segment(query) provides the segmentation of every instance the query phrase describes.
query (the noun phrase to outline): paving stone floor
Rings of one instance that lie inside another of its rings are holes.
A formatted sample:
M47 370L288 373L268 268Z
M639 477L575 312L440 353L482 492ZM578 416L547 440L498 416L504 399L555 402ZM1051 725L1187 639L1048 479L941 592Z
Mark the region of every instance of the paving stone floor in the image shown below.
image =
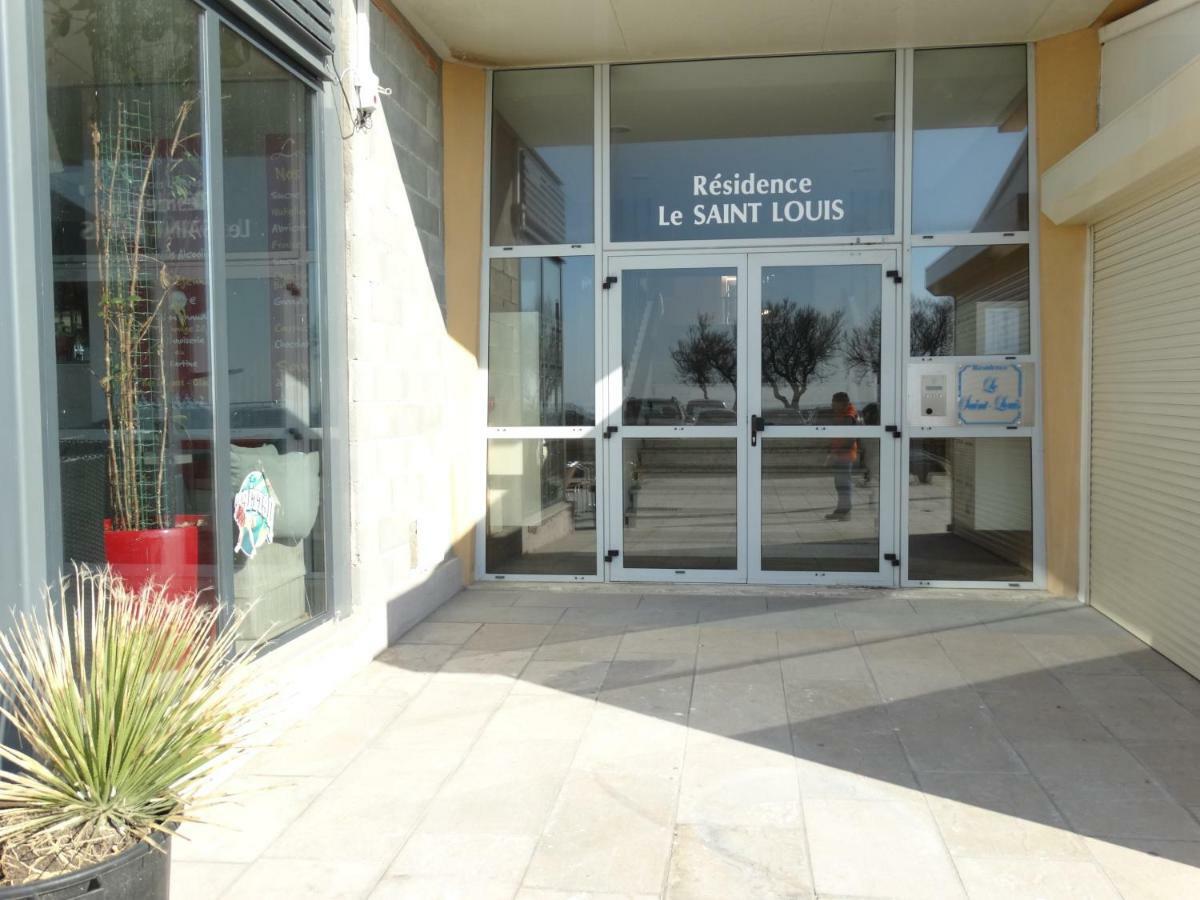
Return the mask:
M466 590L403 637L282 738L250 758L226 788L247 793L208 812L210 823L187 827L175 846L173 898L432 898L552 900L571 898L1171 898L1200 898L1200 684L1096 612L1071 602L1028 593L735 590L688 592L605 585L595 589L504 587Z

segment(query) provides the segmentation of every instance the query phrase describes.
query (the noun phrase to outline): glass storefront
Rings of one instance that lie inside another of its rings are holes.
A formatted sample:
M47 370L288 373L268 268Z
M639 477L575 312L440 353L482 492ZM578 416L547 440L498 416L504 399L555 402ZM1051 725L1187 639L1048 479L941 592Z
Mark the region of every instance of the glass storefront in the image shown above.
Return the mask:
M1041 576L1036 278L1031 277L1028 49L1021 45L501 71L493 73L488 236L488 512L480 576L838 584L1037 584ZM589 515L563 486L576 478L577 464L587 470ZM589 564L574 566L559 548L579 546Z
M205 68L201 36L216 14L188 0L158 0L151 17L134 3L97 4L88 16L65 16L47 3L45 18L56 410L62 507L62 563L111 564L130 584L168 580L172 590L231 596L236 609L253 608L240 633L245 640L275 637L324 615L329 609L323 484L328 472L321 347L324 324L316 243L313 89L228 26L219 27L219 67ZM220 172L221 190L206 182L207 172ZM217 471L229 471L230 484L218 486ZM214 238L212 222L225 223Z

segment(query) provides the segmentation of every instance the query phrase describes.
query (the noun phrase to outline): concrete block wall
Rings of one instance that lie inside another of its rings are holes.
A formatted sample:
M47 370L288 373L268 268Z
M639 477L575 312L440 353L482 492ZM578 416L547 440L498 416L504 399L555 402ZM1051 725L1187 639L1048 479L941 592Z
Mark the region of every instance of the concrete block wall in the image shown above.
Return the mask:
M444 312L445 301L444 227L442 182L443 172L441 59L386 6L390 0L373 0L370 11L370 25L372 64L382 86L392 92L382 97L382 106L388 122L392 146L408 197L411 211L437 298Z
M403 50L403 41L411 41L388 15L375 10L372 19L372 65L395 92L374 115L369 129L353 131L348 111L342 118L346 237L346 308L348 345L351 590L356 611L385 624L390 640L415 616L462 586L462 569L450 550L462 536L454 520L462 420L478 407L476 360L447 334L444 311L438 294L442 281L441 151L427 127L433 114L440 124L440 71L430 71L422 55ZM353 0L338 0L338 72L354 66L358 51ZM425 120L418 124L411 112L424 108ZM431 243L430 228L437 228L436 243Z

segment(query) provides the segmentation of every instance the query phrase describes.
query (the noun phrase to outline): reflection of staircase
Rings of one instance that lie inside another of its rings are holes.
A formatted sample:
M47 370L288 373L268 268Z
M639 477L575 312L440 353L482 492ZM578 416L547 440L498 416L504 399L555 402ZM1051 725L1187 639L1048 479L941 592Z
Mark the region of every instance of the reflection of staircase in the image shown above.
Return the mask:
M736 469L733 441L729 439L711 438L677 439L665 438L645 438L636 457L642 475L732 472ZM763 455L764 472L769 474L808 473L827 470L828 439L799 440L762 438L766 451Z
M736 453L734 440L716 438L680 439L663 439L647 438L640 441L641 445L637 455L639 470L645 474L672 474L734 472L736 468Z

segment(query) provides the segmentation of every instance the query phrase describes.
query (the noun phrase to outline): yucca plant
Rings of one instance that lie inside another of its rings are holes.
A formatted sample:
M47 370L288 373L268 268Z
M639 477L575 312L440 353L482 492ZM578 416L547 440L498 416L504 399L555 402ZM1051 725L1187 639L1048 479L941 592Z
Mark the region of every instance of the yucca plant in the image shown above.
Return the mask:
M244 747L261 696L246 665L256 646L234 653L238 621L218 632L216 605L170 593L163 586L149 585L134 592L108 570L80 569L44 594L40 609L20 616L9 634L0 634L0 710L25 749L7 739L0 753L14 771L0 771L0 864L9 883L31 881L82 868L134 844L170 831L216 795L207 790L213 768Z

